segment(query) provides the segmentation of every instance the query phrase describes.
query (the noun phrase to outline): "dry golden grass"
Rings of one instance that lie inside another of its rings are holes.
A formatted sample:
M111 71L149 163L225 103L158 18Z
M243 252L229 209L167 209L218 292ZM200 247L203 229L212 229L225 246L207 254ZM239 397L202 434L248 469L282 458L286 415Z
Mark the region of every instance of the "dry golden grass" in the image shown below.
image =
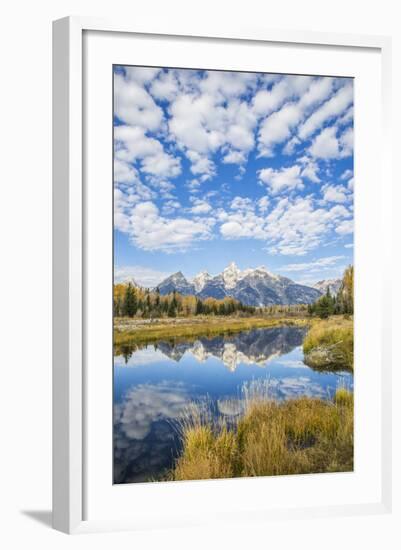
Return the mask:
M309 320L301 318L237 317L201 316L194 318L182 318L174 320L168 319L162 319L140 324L137 320L120 319L115 321L114 338L114 344L119 345L127 343L148 343L159 340L172 340L194 338L202 336L210 337L220 334L233 334L237 332L249 330L257 328L266 328L285 325L307 326Z
M170 476L173 480L185 480L261 476L283 475L341 471L353 471L353 395L342 387L337 392L332 402L304 397L279 403L254 396L247 400L245 415L232 426L220 422L217 426L204 416L195 414L191 419L190 413L181 426L181 434L183 442L183 452Z
M325 320L314 321L303 342L303 349L305 356L305 362L310 366L314 368L328 369L337 368L353 370L353 319L340 316L336 316Z

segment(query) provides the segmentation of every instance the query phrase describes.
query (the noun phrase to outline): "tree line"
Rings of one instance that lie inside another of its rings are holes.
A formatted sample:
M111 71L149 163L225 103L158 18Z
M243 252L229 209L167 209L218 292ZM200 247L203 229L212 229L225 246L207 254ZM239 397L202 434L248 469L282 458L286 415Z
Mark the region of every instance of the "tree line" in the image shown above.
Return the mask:
M341 314L348 315L352 315L354 311L354 294L353 290L354 280L354 267L351 265L346 268L344 273L340 288L337 295L331 295L328 287L326 294L321 297L312 304L308 305L308 314L314 316L318 316L323 319L327 318L331 315L337 315Z
M135 286L130 283L126 284L123 283L114 285L114 289L113 312L115 317L134 317L151 318L174 317L180 316L185 317L196 315L219 315L226 316L238 313L247 314L254 314L257 309L254 307L245 305L231 297L226 297L222 299L208 298L204 299L191 295L183 295L175 291L167 295L161 295L158 287L154 290L144 289Z
M273 305L262 307L248 306L233 298L229 297L222 299L208 298L202 299L193 295L183 295L175 291L167 295L161 295L159 289L152 290L135 286L131 283L121 283L114 285L113 313L115 317L140 317L144 318L185 317L200 315L217 315L226 316L238 314L245 315L265 315L272 316L303 315L307 314L326 318L331 315L342 314L353 315L353 266L349 266L344 273L340 288L337 295L331 295L329 290L312 304L280 305Z

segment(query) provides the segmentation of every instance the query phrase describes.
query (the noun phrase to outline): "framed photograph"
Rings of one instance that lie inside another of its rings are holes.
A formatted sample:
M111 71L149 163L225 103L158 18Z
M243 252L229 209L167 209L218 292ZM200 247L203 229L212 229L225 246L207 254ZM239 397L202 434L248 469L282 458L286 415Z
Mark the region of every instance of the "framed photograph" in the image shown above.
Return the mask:
M390 41L385 38L260 30L154 29L86 18L67 18L54 22L53 65L54 164L53 331L53 507L54 527L68 533L234 521L263 521L273 517L383 513L391 508L390 424L391 420L391 366L388 311L391 298L386 280L389 262L391 186L388 138L390 118Z

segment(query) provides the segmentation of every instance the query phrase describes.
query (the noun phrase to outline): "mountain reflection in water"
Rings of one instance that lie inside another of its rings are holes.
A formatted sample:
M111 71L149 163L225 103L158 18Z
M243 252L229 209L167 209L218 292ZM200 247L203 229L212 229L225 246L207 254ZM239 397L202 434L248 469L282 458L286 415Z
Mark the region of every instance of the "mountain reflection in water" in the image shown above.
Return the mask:
M287 326L268 329L256 329L230 336L219 336L211 338L202 337L193 342L186 342L174 343L166 341L161 341L150 347L178 363L188 351L198 362L205 362L208 358L213 357L220 359L225 366L231 371L235 370L239 364L250 364L263 366L271 359L288 353L296 347L301 345L307 329L303 327L293 327ZM132 366L131 357L135 351L149 347L145 345L134 350L129 346L122 346L121 350L127 366Z
M315 372L303 363L302 344L306 328L288 326L253 330L229 336L219 336L212 338L199 338L195 341L174 343L163 341L139 347L121 346L115 350L114 365L114 483L142 482L151 479L161 479L172 466L180 451L180 443L175 424L191 402L208 405L213 415L234 419L244 412L244 388L256 383L266 386L270 398L280 400L303 396L330 398L339 384L344 384L352 390L353 377L351 373Z

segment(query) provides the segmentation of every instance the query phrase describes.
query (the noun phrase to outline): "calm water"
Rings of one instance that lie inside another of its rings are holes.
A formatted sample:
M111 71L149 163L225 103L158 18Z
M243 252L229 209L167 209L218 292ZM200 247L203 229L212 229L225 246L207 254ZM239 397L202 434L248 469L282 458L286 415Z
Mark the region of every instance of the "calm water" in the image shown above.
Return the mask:
M239 333L231 337L200 338L195 342L172 345L167 342L160 342L132 351L128 345L117 351L114 360L114 483L144 482L150 478L157 479L171 467L180 450L179 442L174 425L174 419L178 418L188 402L208 400L216 414L230 418L240 413L243 384L267 383L269 395L278 400L301 396L332 397L338 385L343 383L352 390L353 380L351 373L318 373L304 364L301 346L306 329L295 327L279 327L270 329L260 329Z

